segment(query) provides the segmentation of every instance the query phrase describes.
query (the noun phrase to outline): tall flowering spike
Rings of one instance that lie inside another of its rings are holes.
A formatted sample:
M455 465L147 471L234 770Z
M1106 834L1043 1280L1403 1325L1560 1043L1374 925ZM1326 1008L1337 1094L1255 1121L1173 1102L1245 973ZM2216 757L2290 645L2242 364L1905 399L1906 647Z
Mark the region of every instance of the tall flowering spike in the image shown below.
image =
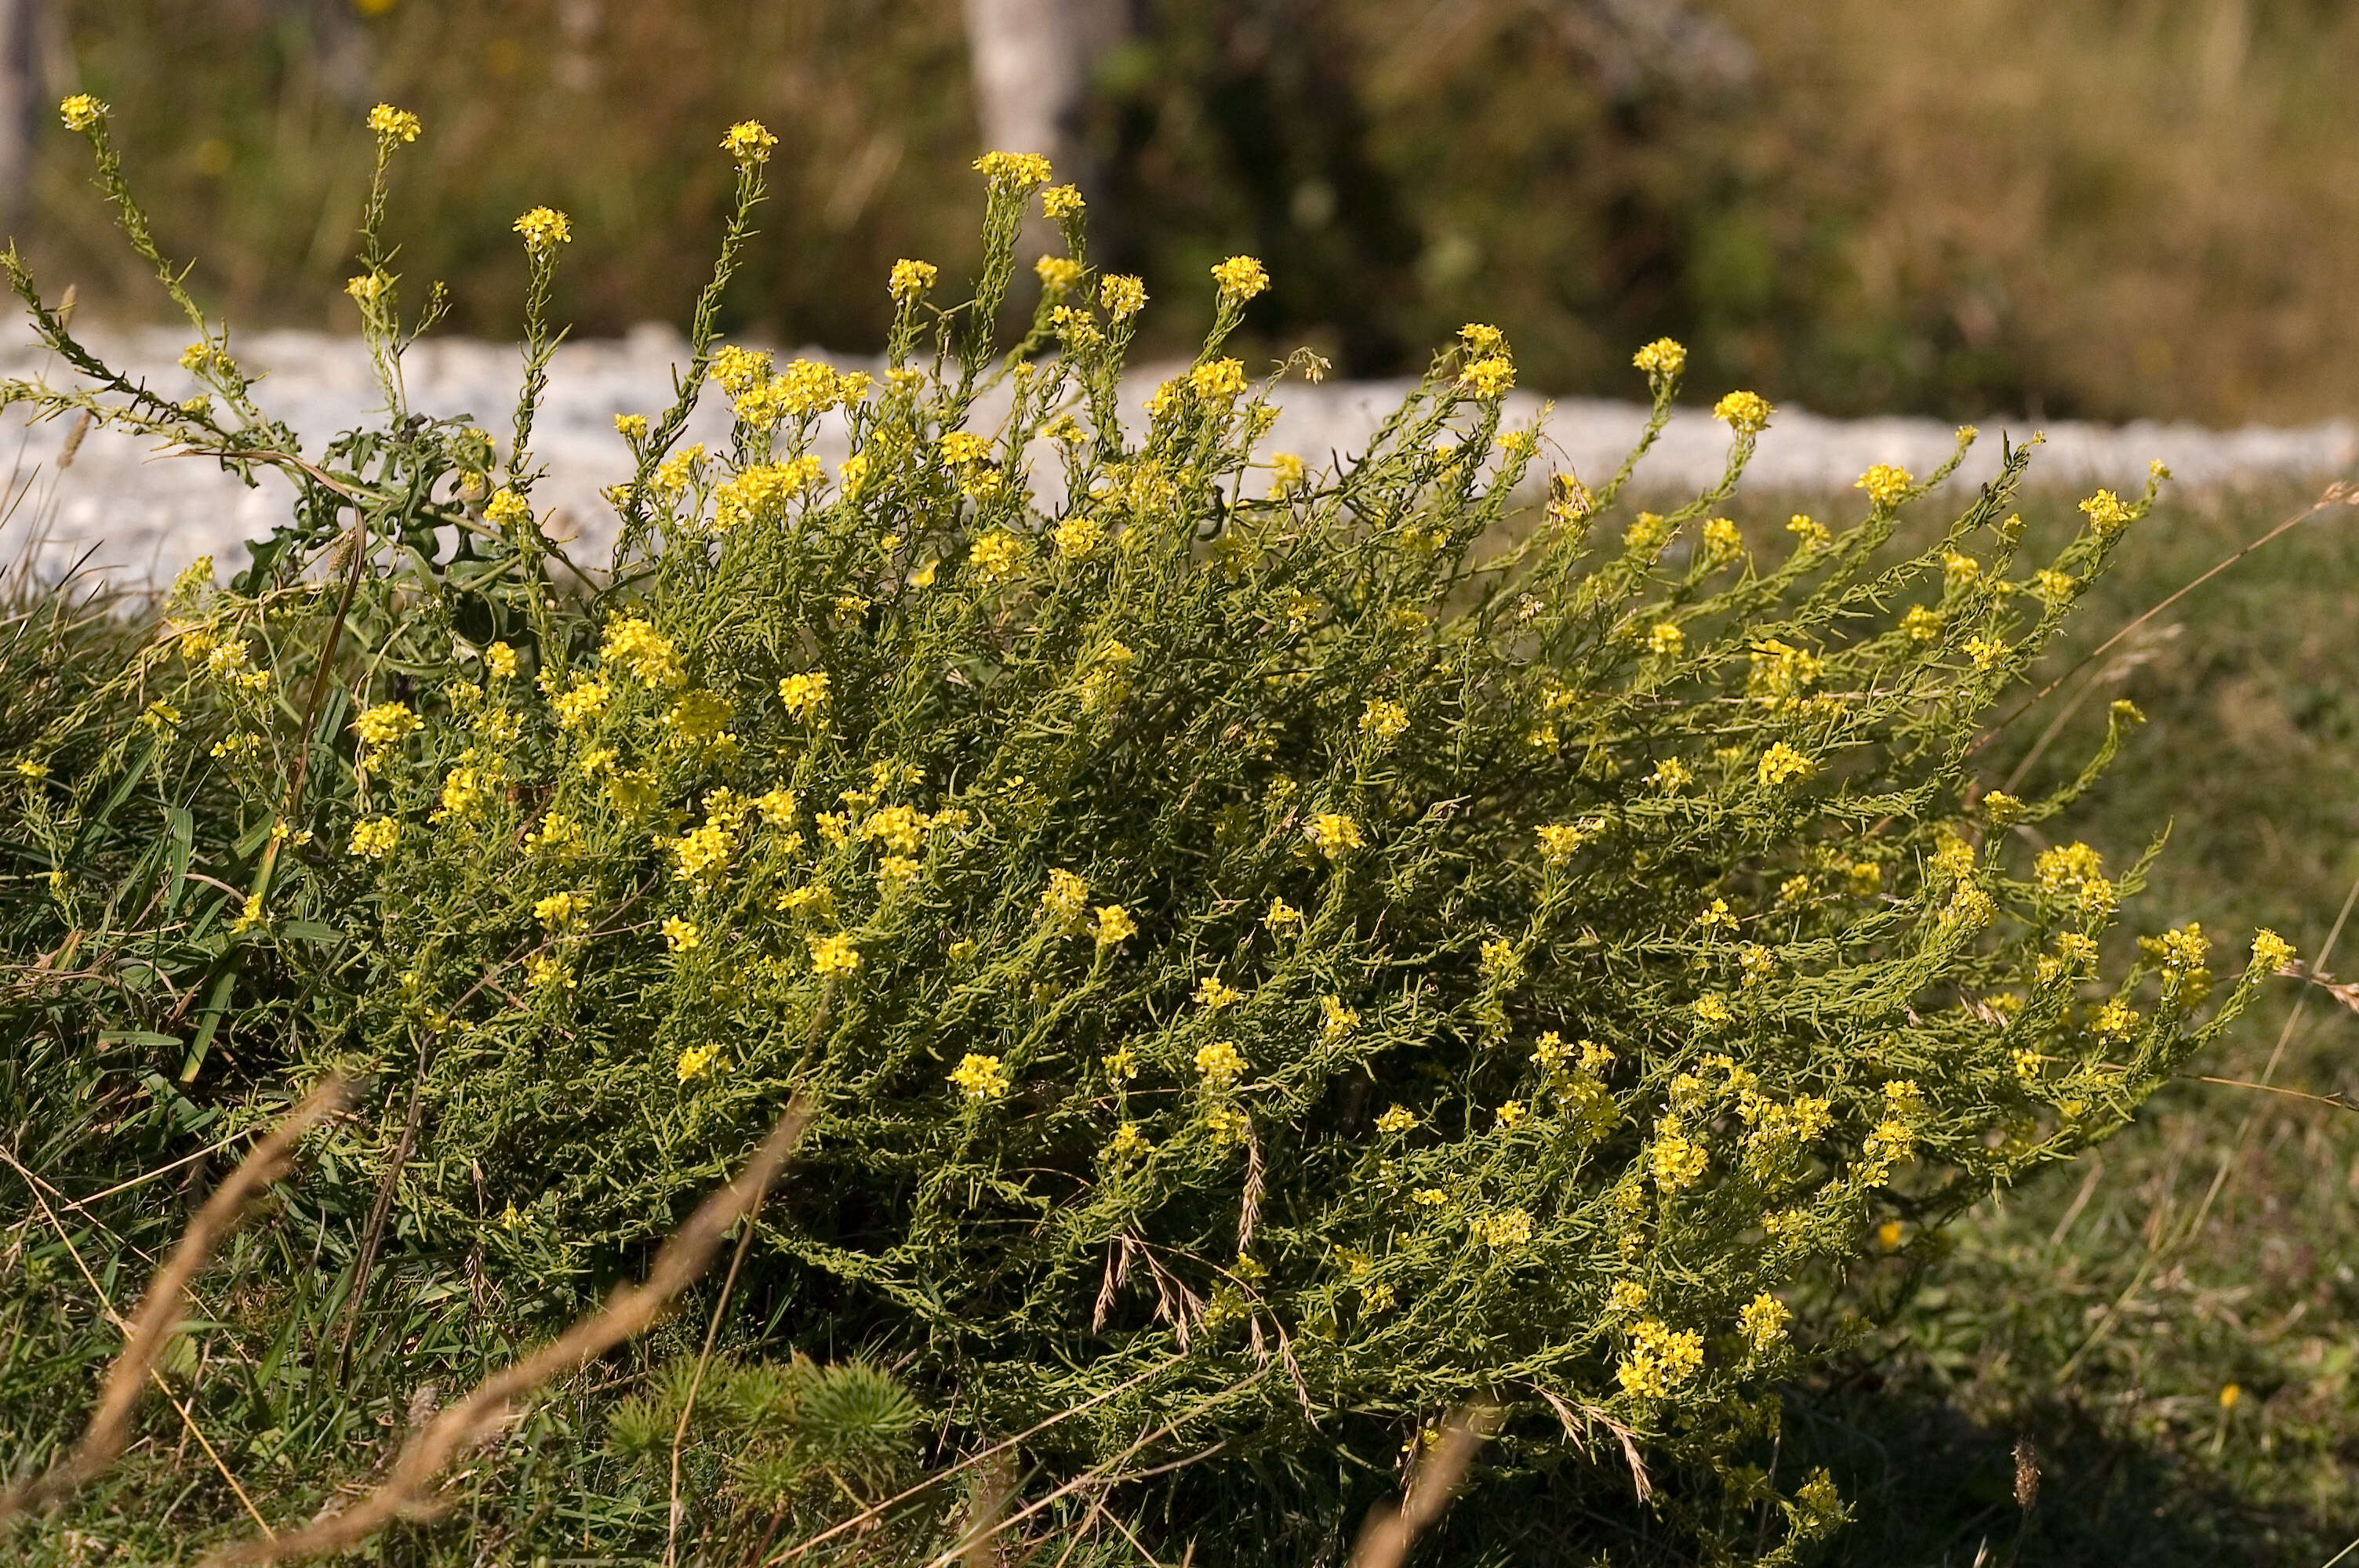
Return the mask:
M1248 255L1235 255L1215 265L1210 269L1223 298L1234 298L1240 301L1251 299L1266 290L1270 282L1263 264L1257 258Z
M766 161L778 139L758 121L748 120L732 124L720 145L739 164L756 164Z
M546 206L537 206L520 216L514 224L514 231L523 237L528 252L536 255L544 255L552 253L556 247L570 243L571 238L570 220L563 212Z
M370 111L366 122L369 129L384 142L411 143L417 139L422 129L421 122L415 114L399 109L388 103L380 103Z
M102 101L88 93L76 93L63 100L60 107L61 120L67 128L77 133L86 133L102 124L109 111L109 106Z

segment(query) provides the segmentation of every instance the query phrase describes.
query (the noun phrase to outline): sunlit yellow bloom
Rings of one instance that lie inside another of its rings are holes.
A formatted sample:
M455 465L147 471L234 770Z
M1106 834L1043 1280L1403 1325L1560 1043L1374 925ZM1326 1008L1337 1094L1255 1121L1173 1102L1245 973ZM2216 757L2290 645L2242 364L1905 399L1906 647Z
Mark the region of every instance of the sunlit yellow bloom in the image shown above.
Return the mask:
M1236 255L1214 265L1211 270L1223 297L1247 300L1265 291L1270 283L1266 269L1258 259L1249 255Z

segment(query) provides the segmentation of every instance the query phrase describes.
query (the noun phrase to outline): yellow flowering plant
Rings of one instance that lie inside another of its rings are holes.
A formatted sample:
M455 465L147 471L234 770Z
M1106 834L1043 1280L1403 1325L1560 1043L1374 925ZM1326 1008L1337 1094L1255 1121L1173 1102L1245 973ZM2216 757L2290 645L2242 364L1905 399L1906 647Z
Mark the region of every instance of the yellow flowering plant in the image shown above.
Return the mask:
M150 749L235 800L252 832L206 981L212 1014L267 1007L284 1026L180 1065L190 1082L298 1082L357 1058L379 1087L322 1144L399 1206L398 1246L534 1259L549 1310L581 1304L734 1165L798 1091L820 1110L798 1174L762 1212L735 1278L780 1309L770 1354L829 1343L890 1363L946 1411L951 1451L1071 1411L1032 1451L1076 1469L1161 1430L1174 1449L1350 1446L1373 1465L1451 1404L1497 1401L1506 1449L1560 1452L1568 1413L1707 1469L1771 1441L1761 1390L1836 1338L1829 1284L1884 1223L1926 1237L1973 1201L2114 1130L2290 957L2272 936L2217 988L2191 928L2091 995L2095 942L2141 881L2073 848L2024 866L1995 827L2053 816L2115 755L2125 714L2068 788L2030 801L1986 791L1965 743L2060 628L2070 594L1945 589L1945 562L1972 546L1982 583L2014 583L2023 448L1924 551L1889 552L1900 508L1948 478L1872 471L1863 514L1841 530L1801 518L1781 559L1745 553L1725 517L1770 405L1731 393L1726 475L1683 507L1613 522L1630 466L1597 491L1543 474L1538 439L1502 440L1514 362L1498 329L1469 327L1358 454L1316 474L1260 450L1276 393L1221 351L1268 274L1249 255L1213 266L1214 331L1141 424L1116 394L1143 288L1088 272L1078 198L1044 196L1072 245L1012 348L994 338L1045 159L986 157L983 265L969 299L937 308L933 266L899 263L886 362L873 379L722 350L714 315L763 194L766 132L729 129L737 195L673 408L635 422L612 558L574 562L535 517L529 427L553 339L543 319L563 215L527 213L527 341L513 441L407 411L396 371L409 337L378 228L386 159L408 136L383 129L364 246L389 418L311 453L252 406L222 331L197 319L223 413L190 413L105 370L6 257L41 336L86 384L5 384L5 401L109 421L294 480L294 514L231 583L191 582L135 681L174 711ZM2103 495L2051 570L2085 584L2153 499ZM196 626L267 663L269 699L168 645ZM679 438L707 379L740 414L727 449L690 454ZM1789 1553L1841 1506L1817 1481L1776 1504ZM1639 351L1660 432L1686 362L1668 341ZM830 484L813 451L830 412L859 478ZM485 1187L564 1225L487 1226ZM258 739L234 760L197 754L235 722Z

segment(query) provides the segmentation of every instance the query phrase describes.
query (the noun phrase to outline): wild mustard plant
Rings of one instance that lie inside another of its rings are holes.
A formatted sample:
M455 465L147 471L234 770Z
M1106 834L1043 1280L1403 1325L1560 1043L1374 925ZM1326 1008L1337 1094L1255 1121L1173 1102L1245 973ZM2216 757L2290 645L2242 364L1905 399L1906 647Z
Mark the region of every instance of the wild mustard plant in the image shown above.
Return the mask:
M1732 441L1723 481L1676 512L1620 514L1615 502L1669 415L1685 354L1667 340L1638 351L1654 412L1636 452L1598 490L1559 471L1529 510L1545 430L1505 427L1514 354L1497 328L1471 324L1357 457L1322 468L1264 449L1277 387L1222 351L1267 274L1247 255L1212 267L1216 319L1201 352L1126 425L1115 393L1144 288L1090 270L1081 201L1035 157L985 157L984 264L970 297L942 304L929 263L894 266L889 347L875 375L719 345L713 314L761 201L767 133L733 126L737 196L673 406L616 422L633 462L613 560L580 565L540 530L528 448L564 215L537 208L517 222L531 289L512 439L407 410L398 284L379 233L386 163L417 126L384 109L356 291L387 415L310 458L252 405L225 334L198 317L194 368L224 408L164 403L90 357L7 258L40 333L90 384L9 384L7 400L98 418L296 483L296 514L228 586L192 577L135 683L216 750L179 760L243 800L236 917L208 928L214 1017L264 996L294 999L218 1066L195 1038L181 1072L310 1076L355 1058L380 1072L378 1103L342 1152L397 1194L402 1238L587 1293L728 1170L797 1089L822 1112L747 1261L786 1337L895 1359L981 1438L1078 1410L1041 1442L1071 1457L1106 1454L1165 1425L1174 1444L1340 1442L1376 1454L1470 1399L1503 1407L1506 1444L1543 1450L1598 1426L1718 1468L1734 1506L1782 1515L1788 1552L1842 1515L1825 1476L1765 1478L1776 1379L1842 1336L1799 1288L2114 1131L2290 955L2266 932L2223 986L2191 925L2102 978L2097 945L2142 877L2077 843L2025 857L2009 829L2050 819L2098 776L2137 717L2125 704L2073 784L2036 801L1985 787L1975 740L2153 498L2098 494L2060 557L2027 571L2010 504L2028 447L1923 551L1888 551L1901 516L1950 476L1870 470L1862 514L1756 557L1724 512L1773 408L1749 391L1719 400ZM1012 349L998 349L1026 205L1037 198L1065 240ZM134 243L178 294L112 158L103 106L69 102ZM709 381L734 416L717 449L680 444ZM831 473L815 443L832 416L852 454Z

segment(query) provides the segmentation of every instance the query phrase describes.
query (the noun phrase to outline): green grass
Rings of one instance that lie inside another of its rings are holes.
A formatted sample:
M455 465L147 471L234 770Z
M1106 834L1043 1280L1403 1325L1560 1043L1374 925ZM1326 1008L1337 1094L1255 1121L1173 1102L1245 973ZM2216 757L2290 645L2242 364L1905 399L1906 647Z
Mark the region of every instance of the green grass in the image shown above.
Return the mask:
M1858 1514L1831 1554L1839 1563L2099 1564L2275 1563L2317 1568L2359 1528L2359 1395L2347 1331L2359 1294L2348 1244L2359 1173L2359 1115L2317 1100L2190 1079L2086 1162L2050 1173L1952 1228L1938 1257L1912 1237L1878 1271L1918 1288L1893 1334L1791 1400L1780 1466L1831 1463ZM2122 861L2167 827L2172 838L2129 923L2143 931L2193 918L2226 945L2266 924L2316 958L2359 876L2359 625L2346 607L2359 568L2359 526L2329 510L2191 594L2123 643L2026 781L2052 783L2093 744L2108 698L2134 698L2151 719L2066 827ZM185 1563L240 1527L227 1471L277 1520L308 1514L367 1476L411 1416L517 1348L478 1329L500 1288L468 1256L419 1258L361 1318L342 1368L342 1292L373 1184L366 1173L313 1165L249 1224L198 1286L197 1325L166 1360L218 1467L171 1409L149 1398L133 1453L63 1512L0 1540L27 1563ZM45 1184L38 1204L16 1173L0 1170L0 1420L10 1465L38 1464L71 1438L116 1339L101 1296L122 1313L228 1154L171 1165L226 1134L229 1113L100 1061L49 1062L0 1047L0 1147ZM646 1476L602 1453L611 1389L694 1348L704 1319L691 1307L591 1379L549 1398L455 1485L452 1517L392 1531L371 1562L642 1561L660 1552L664 1500ZM1590 1472L1510 1479L1452 1518L1427 1561L1686 1561L1675 1535L1633 1505L1616 1456ZM1274 1563L1330 1556L1389 1477L1300 1474L1290 1521L1222 1517L1241 1489L1215 1460L1132 1501L1169 1557L1200 1538L1200 1561L1244 1561L1256 1540ZM2140 530L2077 618L2084 651L2308 501L2282 492L2169 501ZM0 621L0 753L82 699L83 676L119 654L136 621L17 586ZM2359 1101L2359 1013L2284 981L2198 1070L2209 1076ZM91 854L132 864L155 829L134 796ZM0 915L13 942L26 932L38 866L0 867ZM1993 783L2010 773L2055 710L2029 713L1989 746ZM2014 1498L2016 1440L2036 1447L2043 1479L2027 1520ZM2359 931L2345 931L2327 969L2359 973ZM94 713L83 746L105 745L129 717ZM154 1180L77 1208L68 1205L147 1171ZM2033 516L2034 535L2067 525L2061 500ZM28 1040L22 1018L0 1008L0 1032Z

